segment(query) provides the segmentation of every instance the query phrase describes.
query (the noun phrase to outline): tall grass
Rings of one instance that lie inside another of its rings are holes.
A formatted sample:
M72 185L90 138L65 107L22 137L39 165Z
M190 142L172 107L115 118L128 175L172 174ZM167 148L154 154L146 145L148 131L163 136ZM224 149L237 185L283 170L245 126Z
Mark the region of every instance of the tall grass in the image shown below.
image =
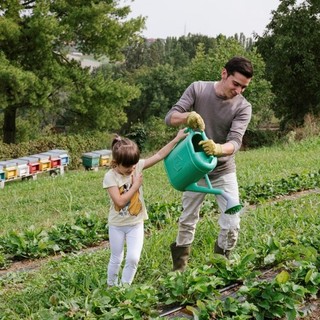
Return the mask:
M314 137L299 142L285 143L270 147L265 147L253 150L240 152L236 155L238 178L239 184L243 186L256 183L264 183L271 180L276 180L287 177L292 174L298 173L299 174L318 171L320 167L320 136Z

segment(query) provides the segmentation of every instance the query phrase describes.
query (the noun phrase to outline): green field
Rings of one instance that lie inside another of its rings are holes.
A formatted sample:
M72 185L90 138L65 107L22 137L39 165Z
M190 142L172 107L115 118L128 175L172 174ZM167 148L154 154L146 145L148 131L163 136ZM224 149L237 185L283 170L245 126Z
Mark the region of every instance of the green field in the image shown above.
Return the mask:
M177 229L176 220L180 212L180 193L170 186L162 163L144 172L144 193L150 216L146 226L147 233L143 253L136 278L131 288L106 288L106 269L109 253L106 248L90 253L80 253L69 248L61 259L45 263L41 268L33 272L14 272L5 274L0 280L0 319L157 319L157 306L174 302L198 306L197 312L202 312L200 319L205 319L209 308L214 308L217 319L260 319L271 319L281 315L293 320L297 317L299 305L317 293L320 283L319 269L320 223L319 171L320 167L320 137L305 141L267 148L238 152L237 157L237 168L240 187L253 205L247 207L242 217L240 240L229 262L220 259L213 255L212 249L218 230L214 196L208 195L202 210L202 218L198 225L188 270L183 274L170 273L171 267L169 244L174 240ZM44 244L45 234L59 229L55 236L61 235L61 225L70 237L73 231L78 234L68 242L83 241L82 247L89 245L85 237L95 237L92 233L82 231L90 224L82 221L81 227L73 225L79 216L93 217L89 223L106 224L109 202L108 198L101 185L105 169L97 171L66 171L65 175L53 178L45 174L40 175L37 180L8 182L0 192L1 214L2 258L23 258L23 254L35 257ZM242 293L251 304L246 306L239 302L232 301L234 307L229 309L213 298L217 289L240 279L245 280L247 291ZM278 277L277 283L257 284L252 282L254 271L272 267L287 272ZM282 196L297 190L309 190L305 194L288 199ZM259 285L261 291L274 290L274 294L262 298L257 294ZM96 234L101 231L100 225L94 230ZM47 251L43 250L38 256L44 256ZM270 298L276 295L279 299L275 301ZM199 301L206 301L204 308ZM3 266L8 267L11 259ZM92 243L100 242L94 238ZM272 288L265 287L274 284Z

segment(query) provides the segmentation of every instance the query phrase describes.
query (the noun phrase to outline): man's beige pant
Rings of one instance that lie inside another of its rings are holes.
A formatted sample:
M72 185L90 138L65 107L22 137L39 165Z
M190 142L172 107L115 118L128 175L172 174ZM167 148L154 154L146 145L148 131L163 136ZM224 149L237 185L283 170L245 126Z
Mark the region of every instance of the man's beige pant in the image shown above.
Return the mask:
M182 200L183 212L179 219L179 228L176 240L177 246L188 246L193 242L197 223L199 220L199 214L201 206L205 198L206 193L191 192L187 191L183 193ZM240 226L240 212L232 215L224 213L226 209L226 200L220 195L215 195L220 212L219 222L220 230L218 237L218 244L221 249L230 250L234 248L237 242ZM239 201L239 194L236 173L230 173L211 181L212 187L214 188L221 189L228 193L231 197ZM200 185L207 185L204 179L197 183Z

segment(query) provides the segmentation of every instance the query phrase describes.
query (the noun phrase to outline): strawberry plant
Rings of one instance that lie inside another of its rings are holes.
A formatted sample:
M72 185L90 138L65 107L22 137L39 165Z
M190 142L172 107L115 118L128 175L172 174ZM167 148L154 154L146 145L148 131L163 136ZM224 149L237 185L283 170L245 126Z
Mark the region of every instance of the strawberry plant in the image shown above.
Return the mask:
M259 310L255 305L247 302L248 301L240 302L239 300L232 297L228 297L223 300L202 300L204 301L197 300L196 307L188 306L186 308L193 313L194 319L201 320L221 319L228 320L241 320L252 319L253 315L253 312L258 312Z
M165 301L165 304L171 304L177 302L183 305L189 303L193 303L206 297L209 295L213 298L217 295L219 295L218 288L223 286L225 283L222 278L215 276L213 267L208 266L203 266L196 269L189 269L182 273L180 272L175 272L169 273L168 277L165 277L159 280L161 285L162 296L161 300Z
M238 294L245 297L245 298L249 303L253 303L259 310L254 312L254 318L259 320L268 319L273 319L286 317L289 320L295 320L299 312L299 307L308 292L308 290L302 286L290 281L290 276L288 272L282 270L273 280L253 281L249 281L239 290Z

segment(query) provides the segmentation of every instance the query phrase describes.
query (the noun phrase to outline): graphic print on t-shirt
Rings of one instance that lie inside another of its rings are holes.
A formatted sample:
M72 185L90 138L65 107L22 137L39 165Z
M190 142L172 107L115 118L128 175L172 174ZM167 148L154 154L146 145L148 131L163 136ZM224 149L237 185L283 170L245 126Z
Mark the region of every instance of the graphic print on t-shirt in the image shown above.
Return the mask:
M136 191L133 196L127 204L121 209L117 206L115 205L116 212L117 210L121 216L132 215L132 216L136 216L141 212L142 206L141 202L139 198L139 191ZM120 195L124 194L124 193L128 192L131 187L131 183L127 183L120 187L119 188Z

